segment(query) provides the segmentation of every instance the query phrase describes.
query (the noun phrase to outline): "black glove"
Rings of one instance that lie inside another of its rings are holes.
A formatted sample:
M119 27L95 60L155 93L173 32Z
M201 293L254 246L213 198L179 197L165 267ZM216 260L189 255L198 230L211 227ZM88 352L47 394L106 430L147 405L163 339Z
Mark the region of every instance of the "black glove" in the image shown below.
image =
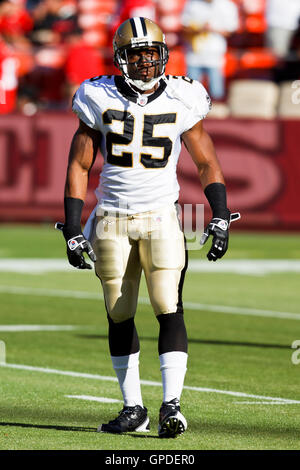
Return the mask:
M240 213L231 213L230 216L229 223L227 220L219 218L213 218L207 226L201 238L200 243L202 245L204 245L208 239L211 234L213 236L212 245L207 255L209 261L213 260L214 261L223 257L227 250L228 246L229 231L229 227L231 222L240 218Z
M79 269L92 269L92 266L86 262L83 253L86 252L91 260L91 261L96 262L96 256L91 245L89 241L85 239L84 235L82 233L80 228L77 229L65 227L63 224L57 223L55 228L62 230L64 236L67 243L67 254L69 262L73 266Z

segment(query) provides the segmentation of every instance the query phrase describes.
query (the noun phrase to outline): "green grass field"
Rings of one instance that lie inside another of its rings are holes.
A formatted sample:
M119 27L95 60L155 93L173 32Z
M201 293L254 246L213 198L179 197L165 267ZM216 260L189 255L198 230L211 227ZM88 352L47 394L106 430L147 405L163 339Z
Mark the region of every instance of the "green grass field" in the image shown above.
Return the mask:
M48 272L47 259L64 259L65 246L62 235L49 226L1 226L0 264L0 363L0 450L210 450L299 449L300 419L300 365L292 363L292 342L300 339L300 272L285 271L260 274L225 272L204 272L188 271L184 288L185 316L189 339L189 358L187 374L181 400L182 410L188 421L188 431L174 440L162 440L157 437L158 412L162 398L157 343L158 325L147 299L147 290L142 280L136 322L141 344L141 375L144 404L149 410L151 428L149 433L133 433L119 436L96 433L96 426L113 418L122 407L120 391L113 372L108 351L106 315L100 286L92 271L63 270ZM287 260L300 262L299 235L232 233L229 250L225 258L217 262L249 260ZM206 248L190 253L191 264L198 259L206 263ZM11 267L21 258L28 259L23 270ZM44 259L40 273L33 270L34 260ZM3 259L8 260L6 267L1 265Z

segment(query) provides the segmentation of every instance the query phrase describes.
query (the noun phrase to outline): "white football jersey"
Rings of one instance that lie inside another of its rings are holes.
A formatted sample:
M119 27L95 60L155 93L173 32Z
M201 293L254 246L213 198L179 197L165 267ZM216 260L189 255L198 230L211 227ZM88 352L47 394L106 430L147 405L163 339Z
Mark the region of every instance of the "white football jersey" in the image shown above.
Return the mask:
M104 159L104 163L96 192L99 207L104 210L132 214L152 210L176 202L179 196L179 186L176 174L176 168L181 148L181 135L206 116L210 108L210 99L204 87L198 82L185 77L168 76L160 80L157 90L150 95L136 93L121 76L101 76L84 81L77 91L73 99L73 110L85 124L101 133L100 149Z

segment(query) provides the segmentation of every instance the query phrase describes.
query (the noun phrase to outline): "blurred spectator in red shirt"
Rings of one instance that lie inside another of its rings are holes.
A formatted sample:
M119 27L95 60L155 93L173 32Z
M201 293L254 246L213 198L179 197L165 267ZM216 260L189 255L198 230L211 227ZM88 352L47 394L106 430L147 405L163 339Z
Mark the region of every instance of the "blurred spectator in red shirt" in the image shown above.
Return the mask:
M69 45L65 64L65 74L67 82L67 91L69 98L71 98L81 83L85 80L100 75L104 75L106 71L105 61L101 49L97 48L92 37L88 34L81 35L73 35L68 38Z
M32 47L30 42L28 36L33 27L33 22L31 16L25 9L23 0L0 0L0 113L5 114L14 111L17 106L17 95L19 76L29 70L31 65L30 61L32 53Z
M121 2L117 18L116 17L117 23L116 28L123 22L129 18L134 17L145 17L149 19L156 20L156 6L154 0L125 0Z
M23 2L19 0L0 0L0 33L6 37L11 37L23 35L28 33L32 30L33 26L33 21L30 15L23 6Z
M65 72L64 68L68 52L68 37L78 31L77 10L77 5L73 1L67 0L42 0L35 5L31 5L31 14L34 21L34 27L30 35L34 48L34 67L27 75L22 78L20 85L20 95L22 98L21 102L26 102L27 98L39 108L46 109L66 109L68 102L68 97Z
M18 84L17 73L17 61L14 56L13 49L5 43L0 35L0 114L6 114L14 110L16 106L16 97Z
M119 25L129 18L134 17L145 17L152 20L156 21L156 0L124 0L120 1L118 7L108 31L108 43L112 45L114 35ZM120 72L112 63L112 59L108 66L110 71L109 73L115 74L119 74Z

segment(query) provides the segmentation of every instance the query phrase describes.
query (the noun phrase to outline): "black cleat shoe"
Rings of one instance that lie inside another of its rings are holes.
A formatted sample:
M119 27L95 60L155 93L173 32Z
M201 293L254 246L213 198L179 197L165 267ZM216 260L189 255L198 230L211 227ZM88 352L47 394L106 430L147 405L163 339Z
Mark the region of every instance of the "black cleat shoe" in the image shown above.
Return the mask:
M184 416L180 412L180 407L179 400L176 398L168 402L163 402L160 409L159 418L158 433L159 437L164 438L173 438L182 433L187 429L187 422Z
M120 434L126 432L147 432L150 430L149 419L147 415L147 408L137 405L132 407L127 406L122 409L119 413L118 417L107 424L103 424L98 427L97 432L114 433Z

